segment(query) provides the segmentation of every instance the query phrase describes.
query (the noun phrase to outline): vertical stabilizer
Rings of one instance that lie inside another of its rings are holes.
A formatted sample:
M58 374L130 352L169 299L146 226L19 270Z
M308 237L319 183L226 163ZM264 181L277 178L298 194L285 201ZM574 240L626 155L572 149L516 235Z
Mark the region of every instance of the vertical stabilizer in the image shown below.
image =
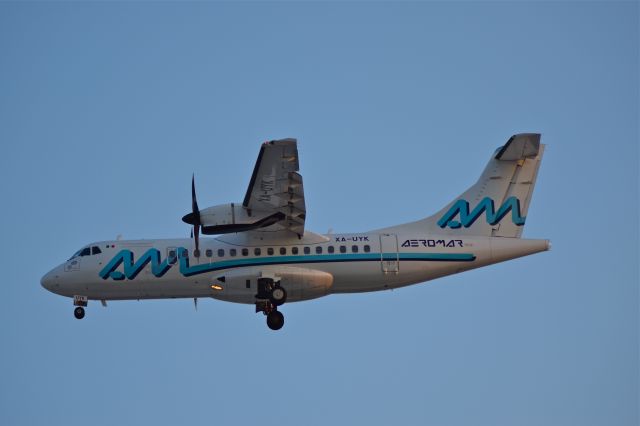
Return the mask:
M520 238L526 219L540 164L544 151L544 145L540 143L540 134L526 133L512 136L505 145L495 151L477 182L434 215L418 221L381 230L379 232L425 232L444 235L464 235Z

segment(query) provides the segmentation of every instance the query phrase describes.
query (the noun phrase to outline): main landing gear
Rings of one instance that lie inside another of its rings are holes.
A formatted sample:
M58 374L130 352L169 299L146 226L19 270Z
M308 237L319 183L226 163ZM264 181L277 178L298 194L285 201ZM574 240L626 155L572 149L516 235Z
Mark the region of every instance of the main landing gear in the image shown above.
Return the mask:
M272 310L268 315L267 313L267 324L270 329L274 330L278 330L282 328L284 324L284 316L281 312L276 310Z
M85 296L74 295L74 306L76 306L74 310L74 315L76 319L83 319L85 315L85 311L84 307L86 307L88 302L88 298Z
M277 308L286 302L287 296L286 290L277 282L269 278L260 278L258 281L258 291L256 295L256 312L263 312L267 319L267 324L270 329L274 330L278 330L282 328L284 324L284 315Z

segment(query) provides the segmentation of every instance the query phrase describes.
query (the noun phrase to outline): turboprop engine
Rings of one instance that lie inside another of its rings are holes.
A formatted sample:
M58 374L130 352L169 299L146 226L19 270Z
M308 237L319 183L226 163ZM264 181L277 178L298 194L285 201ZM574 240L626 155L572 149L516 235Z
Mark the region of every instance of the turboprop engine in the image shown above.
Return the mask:
M199 223L194 220L195 216L192 212L183 217L184 222L194 225L199 224L203 234L211 235L246 231L266 227L271 225L283 219L285 215L282 213L252 211L250 216L248 210L241 204L229 203L214 206L199 210Z
M195 188L195 180L192 176L192 211L181 218L184 222L193 226L196 245L196 250L199 250L198 237L201 230L203 234L212 235L247 231L269 226L281 220L286 216L281 212L265 212L257 210L249 210L241 204L233 203L223 204L206 208L201 210L198 207Z

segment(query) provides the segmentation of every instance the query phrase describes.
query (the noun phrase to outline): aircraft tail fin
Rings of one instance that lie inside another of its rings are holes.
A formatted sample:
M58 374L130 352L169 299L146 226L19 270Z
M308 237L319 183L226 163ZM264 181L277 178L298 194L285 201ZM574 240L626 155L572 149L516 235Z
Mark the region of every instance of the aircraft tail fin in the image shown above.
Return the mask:
M525 133L512 136L505 145L496 150L477 182L434 215L418 221L382 230L379 232L425 232L443 235L464 235L520 238L522 233L544 150L544 145L540 143L541 134Z

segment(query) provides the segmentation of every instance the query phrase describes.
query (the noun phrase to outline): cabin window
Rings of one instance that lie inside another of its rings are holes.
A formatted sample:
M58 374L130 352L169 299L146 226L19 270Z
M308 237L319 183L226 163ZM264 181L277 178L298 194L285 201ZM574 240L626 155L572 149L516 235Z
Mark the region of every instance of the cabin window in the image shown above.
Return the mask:
M272 248L268 248L267 250L267 254L269 255L273 255L274 253L274 249Z
M304 254L310 254L310 247L306 246L305 246L303 250L304 250Z
M261 254L261 249L259 248L255 248L254 251L254 255L256 256L260 256Z
M329 247L328 245L328 253L334 253L335 249L334 250L334 246L330 245Z
M315 252L316 250L316 254L322 254L323 250L321 246L317 246Z
M88 246L80 251L79 256L89 256L91 254L90 249Z
M206 257L207 257L211 258L213 254L212 250L211 249L207 249L205 252Z
M230 249L229 252L230 256L235 257L237 254L237 250L235 249Z
M352 251L353 253L357 253L359 249L357 245L353 245L352 247Z
M280 255L286 255L286 251L287 252L285 247L281 247L279 251Z
M248 278L246 281L246 288L249 289L251 288L251 282Z
M180 254L182 258L187 258L188 256L188 250L184 249L186 250L182 250Z
M248 256L249 252L248 248L243 248L241 252L242 252L242 256Z
M371 250L369 245L365 245L364 247L364 251L365 253L369 253Z
M347 249L346 251L346 246L342 245L338 248L340 249L340 253L346 253Z
M94 255L102 253L101 252L100 248L96 246L93 246L91 249L92 253L90 254Z
M297 255L299 251L298 248L299 247L292 247L292 254Z
M218 257L224 257L225 253L225 250L223 249L218 249Z

